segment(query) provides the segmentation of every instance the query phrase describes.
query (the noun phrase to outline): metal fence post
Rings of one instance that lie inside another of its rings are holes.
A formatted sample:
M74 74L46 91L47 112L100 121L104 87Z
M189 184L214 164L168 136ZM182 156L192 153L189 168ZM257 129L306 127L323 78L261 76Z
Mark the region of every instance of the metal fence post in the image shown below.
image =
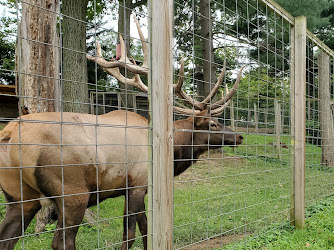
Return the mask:
M295 226L298 228L303 228L305 220L305 153L306 119L306 34L306 27L307 21L305 16L301 16L296 18L295 19L295 25L294 30L295 34L294 43L295 54L294 67L295 84L294 99L294 133L295 137L294 150L294 201L294 212Z
M173 133L173 106L172 99L173 67L172 63L173 27L173 0L155 0L150 2L152 20L151 27L151 62L152 70L151 74L152 94L152 118L153 132L152 136L153 144L153 171L152 175L153 179L153 223L152 228L153 232L152 249L172 249L173 245L173 147L172 143Z

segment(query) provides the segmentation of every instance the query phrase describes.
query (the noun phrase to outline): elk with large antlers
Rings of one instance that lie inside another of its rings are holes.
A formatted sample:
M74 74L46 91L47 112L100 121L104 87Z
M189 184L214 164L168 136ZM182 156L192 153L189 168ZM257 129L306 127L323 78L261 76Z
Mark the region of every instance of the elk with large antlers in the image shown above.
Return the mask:
M6 215L0 227L0 249L13 249L17 241L22 235L22 230L27 227L41 206L51 201L57 205L58 222L52 245L53 249L75 249L75 238L86 208L106 199L126 195L124 210L124 225L122 249L129 249L134 243L136 222L143 236L144 248L147 249L147 222L144 199L147 190L148 178L148 120L136 113L123 111L113 111L107 114L97 116L88 114L50 112L24 115L19 122L10 122L0 133L0 139L2 151L0 155L0 184L8 202ZM182 90L184 67L182 62L178 84L174 84L176 94L196 109L174 108L177 113L191 115L189 118L175 121L174 144L174 175L178 175L185 171L201 154L211 148L217 148L226 145L234 146L242 143L243 137L211 118L223 112L236 90L241 76L241 70L231 91L219 101L210 105L210 101L217 92L226 71L224 69L211 93L201 102L194 100ZM139 74L147 75L147 49L139 27L144 50L144 62L142 66L134 65L125 55L124 43L120 60L109 62L103 59L99 46L97 57L87 57L97 62L106 71L122 82L132 85L145 92L147 88L140 79ZM126 79L119 71L120 66L136 74L133 79Z

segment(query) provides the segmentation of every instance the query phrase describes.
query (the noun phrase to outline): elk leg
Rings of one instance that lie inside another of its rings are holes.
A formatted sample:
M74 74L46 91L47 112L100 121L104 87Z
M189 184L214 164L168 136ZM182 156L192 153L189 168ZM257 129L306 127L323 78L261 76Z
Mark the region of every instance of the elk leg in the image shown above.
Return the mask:
M125 198L124 212L123 225L124 229L123 234L123 242L121 248L121 250L125 250L131 248L135 240L135 233L136 227L137 215L136 213L140 212L143 207L142 203L144 202L144 197L146 192L146 188L136 188L128 191L128 197Z
M89 193L84 195L78 195L66 197L64 199L64 210L63 207L63 198L57 198L56 201L58 215L58 219L57 230L55 233L54 238L52 244L52 248L56 250L62 250L66 247L66 250L76 250L75 243L75 239L78 229L78 228L82 221L84 216L85 210L86 210L89 198ZM65 230L63 224L63 220L65 216ZM64 241L64 230L65 232L65 244ZM87 191L82 191L82 193L87 192Z
M147 248L147 219L145 211L145 207L144 196L142 198L142 208L140 209L140 213L136 215L137 222L141 233L143 237L143 240L144 250L148 249Z
M6 214L0 228L0 249L4 249L8 250L13 249L20 236L22 235L22 205L23 207L24 229L26 229L35 215L41 207L39 201L32 201L21 204L21 203L8 204L6 208Z

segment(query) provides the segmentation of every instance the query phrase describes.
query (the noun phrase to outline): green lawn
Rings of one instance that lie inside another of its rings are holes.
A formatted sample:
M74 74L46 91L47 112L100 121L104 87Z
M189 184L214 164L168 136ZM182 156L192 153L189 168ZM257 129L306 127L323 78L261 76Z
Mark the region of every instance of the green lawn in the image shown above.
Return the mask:
M185 172L175 179L174 190L174 248L189 247L185 249L213 249L238 247L242 241L243 245L264 235L264 230L274 231L282 229L289 219L290 207L292 169L291 168L291 142L289 136L284 136L280 139L289 146L288 150L283 147L280 158L277 148L268 144L275 141L275 137L271 135L244 135L245 139L243 144L237 148L225 147L223 151L219 150L212 151L202 156L200 160ZM77 239L77 249L92 249L111 246L107 249L118 249L119 245L109 246L122 241L122 226L123 198L114 198L101 203L99 207L99 214L101 222L97 225L84 225L80 227ZM307 145L306 188L306 196L308 205L333 192L331 183L334 173L331 169L320 166L321 148L313 145ZM51 249L52 231L56 225L48 225L49 232L34 236L34 221L25 233L29 235L24 241L26 249ZM135 241L134 249L142 249L141 238ZM0 216L4 216L4 206L0 206ZM15 249L22 249L22 239ZM92 209L97 213L97 207ZM139 231L136 235L140 237ZM2 196L1 201L5 201Z
M290 250L299 249L315 249L319 250L328 249L334 249L334 216L333 218L334 210L334 195L327 198L308 207L306 211L306 220L304 229L295 229L287 224L270 228L268 231L249 239L248 241L237 244L234 249L292 249Z

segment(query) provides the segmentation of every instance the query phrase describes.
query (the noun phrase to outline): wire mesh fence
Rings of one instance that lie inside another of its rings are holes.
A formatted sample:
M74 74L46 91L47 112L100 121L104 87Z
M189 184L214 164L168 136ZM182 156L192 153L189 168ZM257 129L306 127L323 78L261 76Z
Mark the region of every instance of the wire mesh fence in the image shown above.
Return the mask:
M333 133L333 111L332 107L333 91L333 55L326 54L312 38L308 36L307 45L307 80L306 84L307 88L306 97L306 142L306 172L305 170L306 180L305 186L306 192L306 204L311 204L333 192L333 184L332 179L333 175L332 166L332 149L333 141L332 137Z
M0 249L12 249L16 243L21 249L44 249L48 247L70 249L127 249L131 247L139 249L240 249L253 247L257 239L263 239L267 233L291 224L302 225L303 207L333 193L333 97L334 53L305 29L300 31L297 21L272 1L243 0L157 1L47 1L25 0L5 3L1 21L0 36L7 49L0 61L0 123L0 182L3 192L0 196ZM305 55L298 54L301 49L299 36L305 39ZM298 123L298 114L306 116L305 123ZM174 3L173 27L169 15ZM173 65L174 81L170 78L169 69ZM174 37L169 37L172 26ZM300 86L305 86L305 97Z
M185 6L184 2L175 1L176 20L189 11L187 22L175 27L175 33L181 37L187 35L193 38L192 44L185 53L183 44L177 44L177 52L191 58L188 66L196 69L189 72L186 78L191 92L199 95L199 85L203 82L210 90L214 88L216 73L223 68L223 63L226 59L227 71L223 84L231 89L236 78L236 73L241 66L246 65L239 84L237 92L223 114L216 118L212 115L212 119L216 119L224 126L230 126L244 137L241 145L229 148L224 137L226 132L221 132L223 139L220 145L226 145L223 149L207 150L215 146L210 140L215 131L210 131L210 138L202 146L208 151L200 156L196 163L196 132L190 145L193 151L189 161L193 161L189 169L174 180L174 246L178 249L203 249L243 247L249 239L264 234L266 230L273 230L290 219L290 201L293 191L291 187L292 169L291 160L290 85L290 55L291 51L290 24L270 9L256 1L206 1L212 7L203 12L201 3L194 1ZM209 58L201 51L203 40L208 40L213 53ZM207 19L211 26L214 34L202 32L201 19ZM203 66L207 60L212 68ZM210 74L209 81L204 79L206 74ZM224 87L221 96L227 95ZM194 133L198 128L194 125ZM208 131L202 131L205 135Z
M140 65L144 58L141 41L149 47L149 43L140 38L134 29L130 34L130 14L141 18L141 23L149 21L148 11L146 6L130 6L123 3L110 3L98 1L25 1L2 3L6 9L3 18L11 19L12 23L8 27L8 43L16 43L15 58L4 58L14 65L10 71L2 64L1 72L12 77L4 79L5 87L16 86L16 93L2 93L1 98L6 101L11 98L16 105L16 111L1 120L4 122L11 121L1 132L2 147L1 158L1 186L3 190L1 197L1 249L12 249L17 240L23 238L16 244L22 249L44 249L51 246L58 249L73 249L75 245L75 237L79 227L76 246L80 249L130 248L134 241L137 247L142 248L147 245L147 215L153 208L145 206L144 198L148 188L148 171L152 163L148 153L152 145L148 139L151 129L146 118L134 113L144 105L139 101L138 109L132 100L139 90L131 86L133 75L127 68L127 64L133 64L128 60L119 67L124 69L111 71L119 77L118 81L108 71L104 73L98 64L99 60L121 62L126 56L131 57ZM116 93L116 106L111 96L103 94L108 91ZM124 18L117 24L117 20L109 18L118 14ZM124 41L126 45L118 52L115 47ZM138 220L139 230L135 236L136 224ZM108 13L102 17L103 9L108 9ZM150 113L146 104L145 117ZM150 94L145 94L146 102L150 99ZM147 77L142 77L142 81L147 84ZM115 199L99 203L110 197ZM146 70L150 68L150 64L145 64ZM36 220L30 223L37 212ZM86 59L87 52L91 57ZM51 207L47 207L51 201ZM110 113L114 109L118 110Z

